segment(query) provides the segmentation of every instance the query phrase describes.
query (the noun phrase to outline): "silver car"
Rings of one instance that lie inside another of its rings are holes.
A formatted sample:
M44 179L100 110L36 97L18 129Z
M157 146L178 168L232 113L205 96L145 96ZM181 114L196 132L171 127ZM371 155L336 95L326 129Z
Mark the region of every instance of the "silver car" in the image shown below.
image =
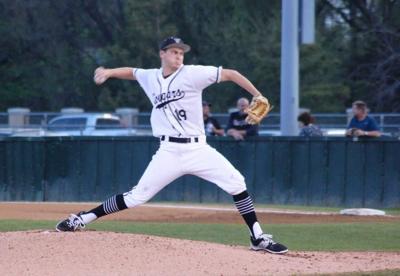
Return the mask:
M35 130L18 132L11 136L86 136L123 136L136 135L136 130L123 125L119 117L108 113L81 113L79 114L75 114L63 115L56 117L49 121L49 122L45 128Z

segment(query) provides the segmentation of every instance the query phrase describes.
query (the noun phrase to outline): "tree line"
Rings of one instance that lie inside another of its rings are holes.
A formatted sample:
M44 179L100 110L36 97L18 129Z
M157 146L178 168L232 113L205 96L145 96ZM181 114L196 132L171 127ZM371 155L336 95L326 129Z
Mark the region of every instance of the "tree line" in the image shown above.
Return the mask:
M230 0L145 0L64 0L60 1L44 0L0 0L0 111L17 106L27 107L34 111L57 111L66 106L77 106L89 111L111 111L118 107L136 107L143 111L150 111L151 105L136 82L111 80L99 88L92 81L94 69L99 66L112 67L127 66L148 68L159 67L158 44L165 36L176 35L192 46L192 51L185 56L185 64L213 65L236 69L248 77L271 101L278 111L280 98L281 0ZM343 112L356 99L365 100L374 112L400 112L400 16L400 2L393 0L316 0L316 44L300 46L300 105L314 112ZM224 84L208 87L203 97L213 103L213 111L226 112L227 108L235 105L236 98L248 95L234 84Z

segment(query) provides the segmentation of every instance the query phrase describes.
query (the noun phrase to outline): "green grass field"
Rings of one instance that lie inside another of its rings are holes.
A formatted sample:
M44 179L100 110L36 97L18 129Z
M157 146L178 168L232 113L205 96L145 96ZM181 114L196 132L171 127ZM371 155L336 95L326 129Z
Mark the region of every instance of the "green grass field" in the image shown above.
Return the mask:
M285 224L263 225L263 229L274 235L275 239L287 245L291 250L314 251L400 251L400 222L383 223L348 223L326 224ZM248 237L248 230L244 225L236 224L198 224L176 223L142 223L118 221L99 221L88 226L88 229L119 232L145 234L170 237L183 239L198 240L226 244L247 246L249 242ZM4 220L3 220L0 220L0 231L12 231L38 229L54 229L55 221Z

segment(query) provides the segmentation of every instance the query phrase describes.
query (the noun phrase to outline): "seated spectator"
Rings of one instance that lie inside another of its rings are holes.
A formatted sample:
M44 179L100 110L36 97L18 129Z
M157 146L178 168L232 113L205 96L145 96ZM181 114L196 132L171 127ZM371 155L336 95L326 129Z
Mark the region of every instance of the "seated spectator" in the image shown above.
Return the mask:
M369 137L377 137L381 136L378 126L376 122L372 117L368 116L368 112L366 103L362 101L355 101L352 105L352 110L354 115L349 124L346 132L346 136L353 136L360 137L358 136Z
M203 117L204 121L205 133L208 136L223 136L224 134L224 130L220 125L216 118L212 117L210 110L211 104L205 101L202 102L203 110Z
M314 125L315 121L315 119L311 114L307 112L302 112L298 117L298 122L300 122L301 128L301 130L299 136L310 137L319 137L323 136L323 134L321 130L318 126Z
M244 98L240 98L237 102L237 107L239 111L231 113L227 127L227 135L232 136L236 140L243 140L249 136L258 136L258 125L254 125L248 124L245 120L248 114L244 111L248 108L249 104L248 99Z

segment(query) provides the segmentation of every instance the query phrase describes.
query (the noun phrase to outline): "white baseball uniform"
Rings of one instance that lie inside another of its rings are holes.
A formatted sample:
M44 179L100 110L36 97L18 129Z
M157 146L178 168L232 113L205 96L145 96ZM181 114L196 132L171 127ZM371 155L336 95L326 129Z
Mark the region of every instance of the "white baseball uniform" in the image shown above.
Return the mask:
M214 183L231 195L236 195L246 190L244 178L232 165L229 161L213 148L209 146L206 142L202 109L202 91L211 84L220 82L222 67L191 65L183 65L170 76L163 78L162 69L134 69L134 75L153 105L151 116L151 124L154 136L161 138L160 147L153 157L137 185L129 192L124 194L124 199L127 207L133 207L149 200L159 191L174 180L186 174L192 174ZM170 142L175 139L180 141L185 138L191 142L185 143Z
M235 205L249 228L251 249L256 250L264 250L271 253L284 254L289 250L284 246L273 241L271 236L263 234L261 227L257 220L252 200L246 190L244 178L231 164L227 159L206 143L202 109L202 90L208 86L220 80L222 68L210 66L182 66L168 77L162 77L162 69L134 69L133 74L153 104L151 119L153 135L160 138L160 147L153 157L147 168L136 186L129 192L112 196L102 204L87 212L80 212L76 215L72 214L66 219L59 222L56 226L56 231L75 231L83 228L89 223L100 217L139 205L149 200L164 187L179 177L186 174L192 174L214 183L228 193L232 195ZM163 42L161 50L171 45L179 44L185 52L191 48L176 37L170 37Z

